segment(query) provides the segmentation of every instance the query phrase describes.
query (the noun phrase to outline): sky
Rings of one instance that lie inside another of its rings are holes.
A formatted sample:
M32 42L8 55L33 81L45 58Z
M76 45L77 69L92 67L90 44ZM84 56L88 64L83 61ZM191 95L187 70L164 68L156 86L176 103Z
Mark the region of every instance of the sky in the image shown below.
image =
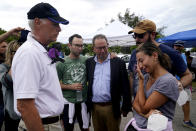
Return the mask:
M9 30L15 27L21 26L29 30L27 16L27 12L36 4L41 2L45 2L49 3L56 8L61 16L66 19L70 21L70 25L61 25L62 30L58 37L57 41L63 42L67 42L68 37L75 33L81 34L84 38L90 34L94 33L99 29L104 27L105 25L109 23L112 18L116 20L119 12L123 15L127 8L129 8L131 14L133 12L138 16L142 16L155 22L158 28L165 26L167 27L164 31L165 36L178 32L192 29L196 29L196 0L46 0L41 1L39 0L0 0L0 17L1 19L0 24L0 28L5 30Z

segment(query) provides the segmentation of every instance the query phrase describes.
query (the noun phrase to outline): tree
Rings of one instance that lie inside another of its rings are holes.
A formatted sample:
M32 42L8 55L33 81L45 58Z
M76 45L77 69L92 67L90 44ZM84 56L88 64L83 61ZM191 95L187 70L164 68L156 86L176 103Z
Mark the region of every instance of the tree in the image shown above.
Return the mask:
M93 48L93 44L84 44L84 47L82 55L83 53L83 55L87 54L91 56L94 55Z
M191 52L196 52L196 47L195 47L191 49Z
M134 28L137 24L138 22L146 18L143 16L136 16L135 13L132 13L131 15L129 8L127 8L124 14L125 15L121 15L121 13L118 14L118 17L119 21L120 21L125 24L132 28ZM159 38L161 38L165 36L164 34L164 30L168 27L166 26L162 26L164 27L161 27L157 29L157 34L158 32L156 39Z
M156 39L160 38L165 37L164 32L164 31L167 27L168 26L164 26L157 29L157 31L158 35L157 33Z
M113 47L109 47L108 51L109 49L109 53L110 52L120 53L121 51L121 47L119 46L111 46Z
M9 36L5 41L9 43L10 42L14 40L16 40L20 39L16 36ZM3 30L5 29L0 28L0 35L6 32L8 31Z
M135 13L130 14L130 12L129 8L127 8L123 16L122 16L120 12L118 15L118 17L119 21L120 21L125 24L131 27L132 28L134 28L137 24L138 22L144 19L144 17L142 16L136 16Z

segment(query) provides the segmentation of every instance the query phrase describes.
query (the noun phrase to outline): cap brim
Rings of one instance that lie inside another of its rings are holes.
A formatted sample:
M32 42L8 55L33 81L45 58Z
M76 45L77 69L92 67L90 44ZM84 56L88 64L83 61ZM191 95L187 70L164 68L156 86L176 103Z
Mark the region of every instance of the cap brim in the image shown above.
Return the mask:
M146 32L146 30L138 29L134 29L128 32L129 34L133 33L142 34Z
M174 44L174 46L178 46L183 47L185 46L181 44L176 44L178 43Z
M61 17L49 17L47 18L53 22L66 25L69 24L69 21Z

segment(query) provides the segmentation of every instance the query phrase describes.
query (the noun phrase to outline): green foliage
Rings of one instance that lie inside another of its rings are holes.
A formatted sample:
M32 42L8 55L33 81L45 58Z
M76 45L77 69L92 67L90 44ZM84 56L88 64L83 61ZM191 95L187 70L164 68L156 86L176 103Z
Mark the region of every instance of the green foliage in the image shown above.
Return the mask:
M53 46L55 44L59 44L60 43L61 45L61 53L62 51L65 55L69 55L70 53L70 52L69 48L67 44L64 44L59 42L51 42L48 46L49 48Z
M65 55L68 56L70 54L70 50L69 49L68 44L61 44L62 48L62 53L63 51Z
M164 31L167 27L168 26L164 26L157 29L157 34L155 39L159 39L160 38L165 37L164 32Z
M0 29L0 35L6 32L6 31L1 28Z
M9 43L10 42L14 40L18 40L19 38L16 36L9 36L5 41ZM5 29L0 28L0 35L7 32L8 31L3 30Z
M137 48L137 46L135 45L130 47L130 52L132 53L133 50Z
M83 55L87 54L91 56L94 55L93 49L93 45L91 44L84 44L84 47L82 55L83 53Z
M120 53L121 51L121 47L119 46L112 46L114 47L109 47L108 51L109 49L109 53L110 52Z
M191 49L191 52L196 52L196 47L195 47Z
M118 15L118 17L119 21L120 21L125 24L132 28L134 28L137 24L138 22L146 18L143 16L136 16L135 13L132 13L131 15L129 8L127 8L123 16L122 16L120 12ZM164 26L157 29L157 31L158 35L157 33L156 39L161 38L165 36L164 34L164 30L168 27L166 26Z
M122 16L120 12L118 15L118 17L119 21L120 21L125 24L126 24L132 28L134 28L137 24L138 22L144 19L144 17L142 16L136 16L135 13L130 14L130 12L129 8L127 8L123 16Z
M130 54L130 46L123 47L122 45L120 53L121 52L123 54Z

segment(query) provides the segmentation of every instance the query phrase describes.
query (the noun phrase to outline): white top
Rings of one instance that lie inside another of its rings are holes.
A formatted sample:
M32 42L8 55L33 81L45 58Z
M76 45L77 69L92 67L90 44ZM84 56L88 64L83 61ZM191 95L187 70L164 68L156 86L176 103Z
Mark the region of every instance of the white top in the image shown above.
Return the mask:
M51 63L52 60L49 57L45 48L33 38L31 32L28 36L27 40L17 51L14 57L12 65L12 75L14 91L14 108L16 112L16 113L20 115L16 107L16 100L19 99L24 99L31 98L35 99L35 103L36 107L37 108L41 118L44 118L50 116L56 116L61 114L63 110L64 106L64 101L59 81L56 70L56 65Z

